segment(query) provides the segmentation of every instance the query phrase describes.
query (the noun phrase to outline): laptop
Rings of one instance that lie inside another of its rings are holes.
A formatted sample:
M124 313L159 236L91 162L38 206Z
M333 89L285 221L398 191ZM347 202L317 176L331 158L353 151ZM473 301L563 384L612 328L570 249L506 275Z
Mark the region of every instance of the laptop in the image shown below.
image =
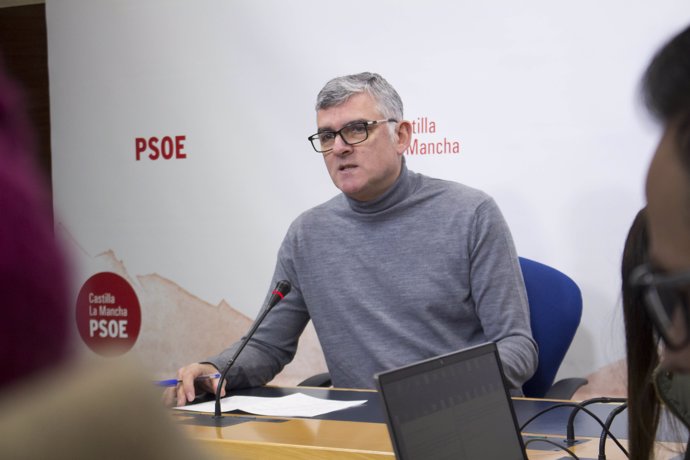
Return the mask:
M491 342L429 359L377 374L375 380L383 403L388 429L397 460L465 459L470 460L492 459L511 460L527 460L524 444L521 436L496 345Z

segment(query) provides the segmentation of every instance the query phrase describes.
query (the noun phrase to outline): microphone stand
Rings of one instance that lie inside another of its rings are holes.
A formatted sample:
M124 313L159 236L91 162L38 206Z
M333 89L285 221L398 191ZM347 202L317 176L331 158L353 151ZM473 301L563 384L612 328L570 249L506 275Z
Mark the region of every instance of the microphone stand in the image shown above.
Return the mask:
M576 443L574 431L574 419L578 412L584 407L591 404L598 403L626 402L627 400L624 398L599 397L593 398L583 401L577 405L570 415L567 424L567 432L565 442L566 445L571 446Z
M239 346L223 370L216 389L214 418L218 421L222 418L221 412L220 395L228 372L241 352L271 309L287 295L291 288L290 282L282 280L278 282L271 296L248 332L244 337Z
M600 436L599 451L598 460L606 460L605 447L606 441L610 428L615 417L624 410L627 409L627 402L624 403L612 410L608 417L605 423L605 428L602 432Z

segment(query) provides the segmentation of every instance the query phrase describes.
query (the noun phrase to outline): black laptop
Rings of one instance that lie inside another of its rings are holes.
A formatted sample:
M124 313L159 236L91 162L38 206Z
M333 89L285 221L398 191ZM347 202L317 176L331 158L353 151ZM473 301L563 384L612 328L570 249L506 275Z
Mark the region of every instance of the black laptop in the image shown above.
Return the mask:
M525 446L520 434L496 345L491 342L433 358L375 375L384 408L388 429L397 459L406 460L466 459L471 460L493 459L510 460L526 460Z

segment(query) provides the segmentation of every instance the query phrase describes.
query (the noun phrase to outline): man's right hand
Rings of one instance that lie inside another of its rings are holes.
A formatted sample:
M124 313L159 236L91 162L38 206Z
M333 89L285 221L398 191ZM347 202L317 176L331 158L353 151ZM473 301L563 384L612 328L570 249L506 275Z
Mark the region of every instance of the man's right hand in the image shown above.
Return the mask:
M206 375L217 374L219 371L216 367L210 364L193 363L178 370L177 375L177 379L182 381L177 386L168 388L164 391L162 399L167 406L182 406L194 400L198 391L205 391L214 394L220 378L204 379L195 380L199 377ZM225 389L221 388L221 397L225 396Z

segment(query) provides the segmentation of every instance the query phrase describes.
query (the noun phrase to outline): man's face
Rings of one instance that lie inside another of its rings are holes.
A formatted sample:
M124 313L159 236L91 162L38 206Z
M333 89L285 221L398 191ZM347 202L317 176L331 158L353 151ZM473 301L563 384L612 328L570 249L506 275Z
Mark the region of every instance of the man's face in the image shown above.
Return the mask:
M340 136L336 136L333 150L324 155L324 160L330 176L335 186L348 196L359 201L369 201L379 197L394 184L401 170L401 156L409 144L410 127L408 122L401 122L395 126L398 133L395 140L390 137L388 123L370 126L368 137L364 142L353 145L347 145ZM317 124L318 130L338 131L344 126L354 121L371 121L385 119L376 107L374 99L368 93L359 93L352 96L344 103L333 107L317 111Z
M646 189L648 203L647 208L650 239L649 253L652 262L659 270L669 273L690 271L690 177L680 159L676 141L675 127L672 125L666 129L649 168ZM679 351L665 350L663 362L668 369L681 372L690 372L690 345ZM682 335L687 332L684 321L675 321L674 325ZM680 315L676 315L676 320L680 319ZM690 294L690 284L687 289Z

